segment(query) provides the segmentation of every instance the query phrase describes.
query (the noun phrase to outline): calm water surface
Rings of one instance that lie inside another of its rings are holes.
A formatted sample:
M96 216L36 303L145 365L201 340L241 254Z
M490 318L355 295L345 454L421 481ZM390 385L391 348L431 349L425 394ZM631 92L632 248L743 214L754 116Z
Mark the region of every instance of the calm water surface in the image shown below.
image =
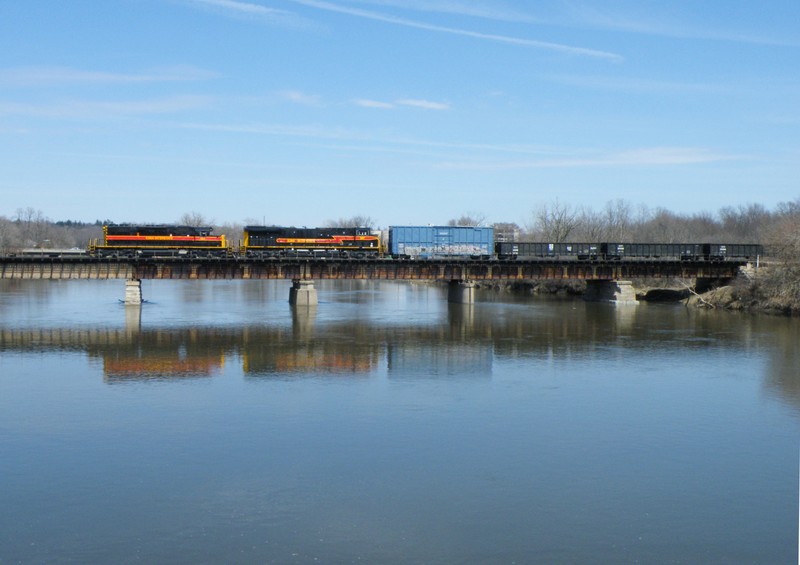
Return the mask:
M146 303L140 309L122 306L122 281L0 281L0 563L353 563L793 563L798 555L798 447L800 436L800 320L693 310L675 304L629 307L481 294L473 307L447 305L443 289L424 285L360 282L318 283L319 307L294 313L287 303L289 283L249 281L143 281Z

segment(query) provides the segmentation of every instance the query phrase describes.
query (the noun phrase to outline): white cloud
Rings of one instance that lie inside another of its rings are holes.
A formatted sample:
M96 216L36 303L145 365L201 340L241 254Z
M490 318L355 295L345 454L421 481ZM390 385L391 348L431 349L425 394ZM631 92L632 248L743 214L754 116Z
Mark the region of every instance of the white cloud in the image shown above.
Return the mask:
M286 11L267 7L257 4L232 0L189 0L194 3L209 6L246 14L267 15L286 14Z
M277 93L282 98L293 103L308 106L313 106L317 107L322 105L320 95L315 95L307 94L300 91L290 90Z
M366 99L357 99L352 102L358 106L367 108L388 109L396 108L399 106L403 106L423 109L428 110L447 110L451 108L449 104L419 99L400 99L393 102L389 102Z
M528 23L536 23L541 21L531 16L520 12L498 1L484 2L472 0L466 2L453 0L357 0L359 3L385 7L389 7L426 12L451 14L492 20Z
M328 128L316 126L260 124L246 124L238 125L187 123L180 126L190 129L275 136L319 141L325 143L308 142L316 146L336 150L363 152L380 152L424 155L430 158L440 158L447 152L474 153L484 156L490 153L525 155L521 160L481 160L470 158L458 160L440 161L436 166L444 169L486 171L496 171L526 169L607 167L675 166L756 159L753 155L719 153L707 148L697 147L648 147L617 151L607 151L586 149L576 150L556 147L509 144L475 144L434 141L422 139L386 136L378 136L370 132L341 128Z
M179 126L188 129L264 135L321 139L332 140L369 140L369 135L342 128L325 128L317 126L260 124L218 124L186 123Z
M519 11L504 2L475 0L356 0L358 3L393 8L454 15L527 24L540 24L556 27L601 29L665 37L699 39L779 46L795 47L800 46L796 38L785 35L779 38L776 34L745 32L722 28L718 21L688 21L689 13L671 10L669 3L625 3L595 2L531 3L529 8L537 10L539 15ZM793 21L794 13L785 13L785 21ZM683 17L676 18L676 13Z
M369 142L369 150L376 150L376 144L381 144L390 151L400 147L427 148L438 152L454 150L462 151L494 152L527 155L565 155L565 150L556 148L531 145L507 144L477 144L437 141L408 137L381 136L365 131L342 128L331 128L318 126L265 124L261 123L235 124L183 123L179 127L190 129L276 136L315 138L325 140L360 141Z
M320 0L288 0L294 3L314 8L392 24L443 33L452 34L520 46L549 50L575 56L582 56L617 61L623 60L621 56L610 52L568 45L509 36L485 33L436 25L360 9L343 6Z
M0 84L7 86L37 86L51 84L84 84L117 83L123 84L206 80L219 76L213 72L193 67L174 67L158 69L143 73L123 73L75 69L70 67L19 67L13 68L0 69Z
M717 153L705 148L683 147L650 147L610 153L587 155L588 154L560 157L508 162L477 162L473 160L460 162L445 162L440 164L441 168L471 170L499 170L549 168L571 168L617 166L651 166L684 165L746 159L751 157L740 155L729 155Z
M374 100L364 99L357 99L352 102L358 106L369 108L390 109L395 107L395 105L391 103L378 101Z
M650 93L651 92L701 92L710 93L726 91L725 87L709 83L664 81L640 78L622 77L590 76L550 75L542 77L553 82L574 86L599 89Z
M189 3L210 8L216 9L225 14L230 15L257 17L268 19L275 19L292 18L295 16L289 11L266 7L260 4L235 0L187 0Z
M743 156L719 154L705 148L685 147L655 147L651 148L643 148L620 152L609 156L605 160L609 164L638 165L676 165L735 160L742 159Z
M414 107L429 110L446 110L450 108L449 104L441 103L418 99L402 99L395 102L399 105Z
M677 20L669 7L669 3L631 4L625 13L618 8L625 5L606 2L593 7L588 4L570 4L570 16L563 20L563 25L604 29L647 35L677 38L685 38L792 47L800 45L796 39L779 38L775 35L758 35L719 28L718 21L689 22L685 16ZM634 13L635 8L639 8L639 14ZM794 15L787 14L788 19Z
M75 100L45 104L0 102L0 115L11 116L25 116L59 118L102 118L111 116L132 115L163 114L181 112L205 107L210 103L210 98L202 96L176 96L167 98L133 101L87 101Z
M174 0L231 18L255 20L293 28L303 28L316 27L310 21L291 11L268 7L258 3L235 0Z

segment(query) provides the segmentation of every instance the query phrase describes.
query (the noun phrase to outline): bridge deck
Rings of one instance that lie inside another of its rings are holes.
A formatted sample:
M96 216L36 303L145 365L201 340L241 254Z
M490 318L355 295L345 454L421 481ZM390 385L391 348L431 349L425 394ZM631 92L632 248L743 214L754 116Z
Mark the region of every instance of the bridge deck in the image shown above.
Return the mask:
M507 281L516 280L566 279L597 280L625 280L639 278L732 278L745 263L744 261L727 261L719 262L628 259L613 261L585 261L550 259L518 261L506 260L461 260L457 259L403 260L388 258L356 259L291 259L287 258L259 260L234 258L194 259L166 258L114 259L86 257L1 257L0 262L0 279L318 279L439 280Z

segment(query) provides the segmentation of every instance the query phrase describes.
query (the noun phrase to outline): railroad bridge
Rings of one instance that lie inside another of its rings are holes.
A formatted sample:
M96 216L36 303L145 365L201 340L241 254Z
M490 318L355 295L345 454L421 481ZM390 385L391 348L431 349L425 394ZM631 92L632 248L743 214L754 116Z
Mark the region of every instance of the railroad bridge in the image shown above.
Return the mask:
M290 297L291 304L308 305L317 303L313 280L348 279L447 281L450 285L449 301L469 303L473 301L475 283L488 281L583 280L587 282L590 297L620 302L635 300L630 281L637 278L683 278L696 279L699 286L710 281L734 278L746 261L689 261L628 259L587 261L551 258L532 260L477 260L461 258L433 259L359 258L273 258L267 259L150 257L130 258L66 257L20 257L0 256L0 279L126 279L126 303L141 303L141 279L284 279L293 281Z

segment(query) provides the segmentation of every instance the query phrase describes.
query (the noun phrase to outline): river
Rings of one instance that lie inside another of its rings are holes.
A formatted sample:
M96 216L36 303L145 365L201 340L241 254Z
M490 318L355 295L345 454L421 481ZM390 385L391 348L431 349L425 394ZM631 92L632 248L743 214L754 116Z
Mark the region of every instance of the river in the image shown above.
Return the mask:
M144 305L124 307L122 281L0 281L0 563L792 563L798 558L798 468L800 437L800 320L688 308L673 303L626 306L479 291L474 306L448 305L443 287L421 284L360 281L318 281L319 306L295 311L288 305L289 281L143 281Z

